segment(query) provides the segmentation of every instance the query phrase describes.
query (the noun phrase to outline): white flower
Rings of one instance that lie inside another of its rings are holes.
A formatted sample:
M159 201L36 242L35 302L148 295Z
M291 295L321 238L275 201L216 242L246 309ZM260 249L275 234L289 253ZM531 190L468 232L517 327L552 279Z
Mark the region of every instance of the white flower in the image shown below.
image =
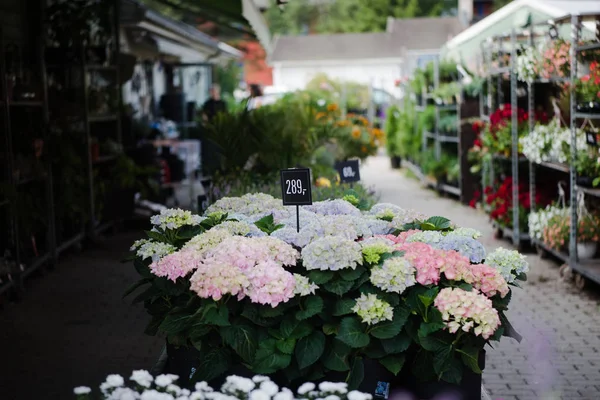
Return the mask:
M314 294L319 287L315 283L310 282L309 278L299 274L293 274L296 282L294 292L295 295L304 296L311 295L309 294Z
M260 375L255 375L252 379L253 382L258 383L259 383L270 380L270 378L266 376Z
M277 393L273 398L273 400L294 400L294 396L293 392L286 388L283 388L281 392Z
M316 240L311 243L302 250L303 267L308 270L316 269L336 271L341 269L350 268L355 269L357 265L361 263L363 258L361 246L354 241L340 236L327 236Z
M106 399L107 400L136 400L139 398L139 394L135 391L129 388L123 387L119 387L114 390Z
M153 377L152 376L148 371L144 370L134 370L131 375L130 379L139 385L143 387L149 388L151 385L153 381Z
M143 243L137 248L136 255L144 260L148 258L151 258L153 262L157 262L163 257L176 251L175 247L169 244L160 242L156 242L147 240Z
M279 388L278 385L271 381L265 381L260 384L260 390L264 391L266 393L270 396L273 396L279 392Z
M141 395L140 400L174 400L174 398L171 394L158 392L157 390L146 390L148 391L144 391Z
M372 395L354 390L354 391L349 392L347 395L347 399L350 400L372 400Z
M328 395L328 396L323 399L325 400L341 400L339 396L335 395Z
M416 271L409 261L401 257L394 257L384 261L383 265L374 267L371 272L370 281L377 287L384 291L402 294L407 288L416 284Z
M73 391L75 395L81 395L88 394L91 392L91 388L90 388L86 386L81 386L74 388Z
M154 383L159 387L167 387L167 386L172 384L178 377L176 375L168 374L163 374L157 376Z
M248 393L252 391L256 386L252 379L242 377L233 375L226 378L226 380L221 389L225 393L234 395L238 392Z
M486 257L486 264L490 265L498 270L507 283L511 283L515 281L516 277L523 273L527 273L529 270L529 266L524 256L517 251L505 249L501 247Z
M213 388L209 386L207 382L203 381L195 384L195 390L199 392L212 392L213 390Z
M348 392L346 383L323 382L319 384L319 390L323 392L334 393L344 394Z
M249 400L271 400L271 396L266 392L262 390L258 389L250 392L248 399Z
M206 218L193 214L189 211L178 209L167 209L161 211L159 215L152 216L150 220L154 227L162 230L173 229L177 229L186 225L198 225Z
M309 392L314 390L316 387L314 383L308 382L300 386L297 391L299 395L304 395Z
M124 385L124 381L123 377L117 374L112 374L107 376L105 383L107 388L113 388L120 387Z
M177 396L181 394L181 388L178 386L174 384L171 384L166 387L166 391L173 394L173 395Z
M365 323L369 325L373 325L385 320L393 320L393 310L390 304L380 299L374 294L363 294L356 300L355 306L352 309L362 320Z

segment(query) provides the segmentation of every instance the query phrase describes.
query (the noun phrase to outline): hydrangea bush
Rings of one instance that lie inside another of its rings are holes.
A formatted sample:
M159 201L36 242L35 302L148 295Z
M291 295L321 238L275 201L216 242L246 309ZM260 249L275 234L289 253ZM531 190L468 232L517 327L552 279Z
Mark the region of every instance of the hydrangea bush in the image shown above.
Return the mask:
M108 400L296 400L372 400L372 395L356 391L349 391L347 383L322 382L317 385L311 382L304 383L294 392L288 388L279 386L266 376L257 375L251 378L232 375L227 377L219 390L215 390L205 381L196 383L192 389L184 388L178 385L178 376L171 374L162 374L154 377L146 370L137 370L132 373L129 379L130 385L126 384L122 376L115 374L109 375L100 386L100 392L103 399ZM77 400L90 400L92 396L92 388L85 386L80 386L72 389Z
M200 350L201 356L190 375L192 381L216 382L233 367L242 365L254 374L274 374L292 387L307 380L320 381L334 374L344 374L351 390L359 388L364 375L365 362L375 362L393 374L413 374L420 379L459 383L466 369L480 373L478 361L485 344L505 336L518 337L504 315L511 297L511 286L526 278L527 264L518 253L495 252L487 256L476 230L457 227L444 217L430 217L389 204L379 204L363 212L344 199L316 203L301 210L299 233L294 212L266 194L251 194L240 198L223 198L212 205L204 217L191 217L175 209L153 218L149 238L133 245L134 265L143 278L130 291L145 287L134 301L143 301L152 318L146 333L165 335L170 346Z

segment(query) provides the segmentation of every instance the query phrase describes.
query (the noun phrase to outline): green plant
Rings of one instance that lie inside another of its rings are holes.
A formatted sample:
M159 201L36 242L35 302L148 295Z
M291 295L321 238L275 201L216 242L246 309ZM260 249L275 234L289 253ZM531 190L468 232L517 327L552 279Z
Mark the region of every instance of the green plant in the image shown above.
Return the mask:
M483 95L484 84L484 79L478 76L474 76L469 84L463 86L463 90L466 96L470 98L474 98Z
M457 128L458 122L457 115L453 113L446 113L439 118L438 125L438 132L446 134L457 134Z
M434 106L427 106L423 112L419 114L419 126L425 131L429 132L433 132L435 128L436 116L436 110Z
M390 157L399 155L400 151L399 146L399 137L400 121L402 117L400 110L397 106L391 106L387 111L386 123L384 129L386 140L386 145L387 153Z

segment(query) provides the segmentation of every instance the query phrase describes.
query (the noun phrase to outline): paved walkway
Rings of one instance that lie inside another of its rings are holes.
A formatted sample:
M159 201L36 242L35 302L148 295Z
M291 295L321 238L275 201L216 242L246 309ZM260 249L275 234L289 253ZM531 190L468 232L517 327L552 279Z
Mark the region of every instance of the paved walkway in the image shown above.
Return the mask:
M532 253L527 255L531 270L528 281L521 290L515 290L508 315L515 328L525 337L519 345L515 340L505 338L497 348L487 350L486 368L483 377L485 386L495 400L558 400L575 399L600 400L600 288L594 286L583 292L578 292L571 284L560 281L558 270L558 264L550 260L543 260ZM477 229L483 233L482 240L488 250L503 246L507 248L511 247L507 241L494 240L492 227L484 213L464 206L453 200L442 198L431 190L423 189L417 181L406 177L405 171L391 170L388 157L375 157L368 160L361 170L361 176L366 184L374 186L381 197L380 201L393 203L406 208L413 208L430 215L442 215L462 226Z
M121 263L131 244L141 233L125 233L111 237L79 254L72 254L63 259L56 270L40 277L36 277L26 283L27 291L20 302L6 305L0 312L0 400L73 399L72 387L83 385L97 387L109 373L130 374L133 369L150 369L159 357L163 342L159 339L145 335L143 331L149 319L142 305L131 306L132 298L122 299L122 295L128 286L137 280L138 276L131 264Z

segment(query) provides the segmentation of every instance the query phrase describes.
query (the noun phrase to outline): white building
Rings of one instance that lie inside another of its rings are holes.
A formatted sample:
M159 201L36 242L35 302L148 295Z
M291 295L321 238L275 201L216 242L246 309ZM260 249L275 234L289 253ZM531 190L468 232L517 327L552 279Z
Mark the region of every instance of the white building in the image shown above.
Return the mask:
M283 86L290 90L302 89L318 74L326 74L331 78L342 81L350 81L368 84L372 83L375 88L382 89L400 98L402 94L396 86L397 81L410 75L417 66L422 65L437 55L442 45L463 29L457 17L443 17L437 18L389 19L386 32L380 33L358 33L276 37L268 61L273 67L274 86Z

